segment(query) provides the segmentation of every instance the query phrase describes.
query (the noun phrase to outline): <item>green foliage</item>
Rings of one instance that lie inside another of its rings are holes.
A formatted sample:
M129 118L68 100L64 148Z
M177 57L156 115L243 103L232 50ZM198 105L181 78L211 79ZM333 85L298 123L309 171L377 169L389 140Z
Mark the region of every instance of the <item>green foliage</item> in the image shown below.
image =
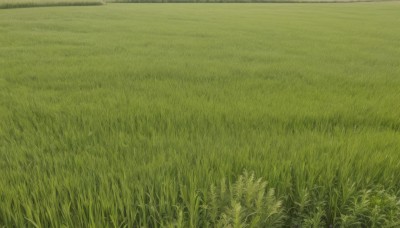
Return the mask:
M375 190L373 191L369 190L365 190L360 192L352 198L351 202L346 209L340 216L341 220L340 224L344 227L361 227L365 226L372 227L396 227L400 225L400 199L394 195L388 193L383 190Z
M281 201L276 198L275 191L272 187L267 192L267 183L260 178L256 180L253 173L252 175L247 172L240 176L234 184L226 186L224 179L218 187L213 185L211 186L209 199L206 207L209 214L209 220L212 227L278 227L283 225L284 215Z
M108 4L102 7L66 7L1 10L0 18L0 227L211 227L215 226L354 227L399 227L400 165L400 97L399 2L366 4Z

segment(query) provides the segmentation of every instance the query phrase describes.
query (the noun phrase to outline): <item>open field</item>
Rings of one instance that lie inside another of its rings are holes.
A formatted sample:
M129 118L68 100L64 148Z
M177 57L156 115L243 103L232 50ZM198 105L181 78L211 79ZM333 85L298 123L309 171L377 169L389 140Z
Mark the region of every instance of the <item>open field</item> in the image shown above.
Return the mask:
M280 227L322 227L398 227L400 223L400 3L333 4L108 4L102 7L67 7L3 10L0 14L0 227L217 227ZM269 183L254 182L249 176L253 173Z

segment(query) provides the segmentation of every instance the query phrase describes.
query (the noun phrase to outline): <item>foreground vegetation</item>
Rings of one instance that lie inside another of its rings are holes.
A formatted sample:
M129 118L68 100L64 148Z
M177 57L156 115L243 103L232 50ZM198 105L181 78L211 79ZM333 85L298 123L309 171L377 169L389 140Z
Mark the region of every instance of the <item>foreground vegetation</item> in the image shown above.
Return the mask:
M158 5L110 4L103 7L79 7L41 8L1 11L0 16L0 209L0 227L102 227L106 226L149 227L272 227L287 226L316 227L332 225L336 227L397 227L400 223L400 161L400 94L399 3L374 3L370 4L235 4L213 5L180 4Z

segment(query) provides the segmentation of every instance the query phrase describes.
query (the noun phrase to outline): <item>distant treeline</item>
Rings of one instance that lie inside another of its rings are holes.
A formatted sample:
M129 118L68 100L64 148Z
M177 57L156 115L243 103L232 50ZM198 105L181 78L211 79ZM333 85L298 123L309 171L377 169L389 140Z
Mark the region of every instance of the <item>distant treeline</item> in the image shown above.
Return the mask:
M396 1L394 0L0 0L0 9L15 8L35 7L56 6L75 6L98 5L102 5L108 3L316 3L355 2L361 2L384 1Z
M359 0L112 0L108 2L117 3L300 3L305 2L303 3L322 2L359 2Z
M354 2L366 2L389 1L396 1L394 0L107 0L107 2L112 3L332 3L339 2L337 3Z
M102 5L106 3L269 3L311 3L316 2L314 3L344 2L371 2L377 0L0 0L0 9L15 8L33 7L56 6L74 6L97 5ZM392 1L390 0L380 0L383 1Z
M56 6L76 6L95 5L101 5L105 3L105 1L103 0L0 0L0 9L15 8L35 7Z

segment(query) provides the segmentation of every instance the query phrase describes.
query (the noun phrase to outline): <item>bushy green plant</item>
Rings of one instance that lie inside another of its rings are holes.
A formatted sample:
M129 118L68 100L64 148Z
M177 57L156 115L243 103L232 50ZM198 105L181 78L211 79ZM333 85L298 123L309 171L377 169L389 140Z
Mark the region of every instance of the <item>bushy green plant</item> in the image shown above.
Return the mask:
M224 179L218 186L212 185L210 191L210 198L207 202L207 209L212 226L221 227L231 227L235 228L244 227L281 227L284 223L285 214L282 205L282 201L275 196L275 190L272 188L267 188L267 182L262 180L262 178L255 179L254 173L244 172L244 174L239 176L235 183L231 184L226 184Z
M341 226L346 227L392 227L396 227L400 226L400 199L394 195L390 194L383 190L363 190L353 197L351 201L346 210L342 212L340 222Z

